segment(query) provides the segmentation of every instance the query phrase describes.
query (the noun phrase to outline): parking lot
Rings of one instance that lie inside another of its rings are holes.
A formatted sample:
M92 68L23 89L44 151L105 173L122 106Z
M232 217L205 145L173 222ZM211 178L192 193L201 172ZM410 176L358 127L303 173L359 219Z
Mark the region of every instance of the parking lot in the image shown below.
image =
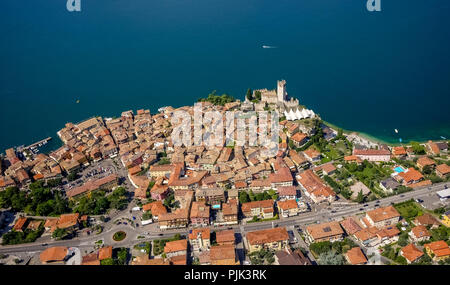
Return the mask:
M116 168L113 163L113 162L109 160L105 160L95 164L96 165L91 165L79 171L77 180L70 182L62 182L65 183L63 187L66 191L80 186L90 180L94 180L102 178L117 172L116 171Z
M421 197L417 202L421 204L424 208L428 210L433 210L442 207L448 207L450 204L450 199L448 199L445 201L441 201L438 196L438 195L434 193L430 193L430 194L424 197Z

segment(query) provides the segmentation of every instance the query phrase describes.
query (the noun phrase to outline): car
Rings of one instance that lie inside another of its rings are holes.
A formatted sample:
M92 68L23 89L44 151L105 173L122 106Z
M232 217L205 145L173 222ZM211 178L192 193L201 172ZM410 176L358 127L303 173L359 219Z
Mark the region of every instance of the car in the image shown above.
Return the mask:
M131 218L134 220L136 220L136 217L134 216Z
M49 244L46 243L42 243L42 246L47 246Z
M362 211L365 209L361 208L358 210Z
M364 204L364 207L367 207L368 205L369 204Z
M444 189L448 189L448 186L446 185L444 185Z
M401 195L399 196L401 197L405 197L405 195L403 194Z
M127 225L127 223L125 222L122 223L125 225Z
M233 227L229 227L226 229L231 230L233 229Z
M161 233L157 235L162 236L164 235Z

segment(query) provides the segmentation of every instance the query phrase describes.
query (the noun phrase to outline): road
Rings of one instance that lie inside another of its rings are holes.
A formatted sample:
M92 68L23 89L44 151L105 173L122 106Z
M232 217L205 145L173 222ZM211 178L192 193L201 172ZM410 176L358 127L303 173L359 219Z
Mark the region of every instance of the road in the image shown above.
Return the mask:
M189 231L189 228L150 232L147 227L141 227L137 228L130 226L118 225L114 225L112 219L105 228L105 231L97 235L94 234L86 237L82 237L70 240L53 241L44 246L39 242L25 244L6 246L0 247L0 253L12 253L41 251L48 247L56 246L75 247L92 247L96 241L102 239L109 245L130 247L139 242L148 241L156 239L172 237L176 233L187 235ZM230 226L238 233L245 234L246 232L284 226L285 227L298 225L302 226L318 222L320 223L335 220L339 220L344 217L363 213L369 210L377 208L377 201L371 201L365 208L362 204L350 203L341 207L332 214L331 210L324 209L318 212L307 212L294 217L284 218L280 220L254 223L243 225L238 225ZM384 198L379 200L379 206L387 206L393 203L398 203L413 199L422 198L431 195L435 195L436 192L444 189L444 185L450 186L449 182L432 185L429 187L418 189L399 195ZM118 243L113 241L111 237L115 232L120 230L125 231L127 235L126 239ZM125 210L115 217L129 215L129 209L131 206ZM219 230L229 228L227 227L210 226L211 230ZM146 238L137 239L138 236L143 236ZM147 236L144 232L149 232Z

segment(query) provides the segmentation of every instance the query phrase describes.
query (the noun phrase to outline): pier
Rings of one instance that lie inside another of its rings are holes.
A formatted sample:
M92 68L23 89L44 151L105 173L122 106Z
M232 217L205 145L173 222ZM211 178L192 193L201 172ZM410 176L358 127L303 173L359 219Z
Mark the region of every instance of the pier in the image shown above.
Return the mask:
M26 147L23 148L25 149L29 149L37 147L40 147L44 145L49 141L53 138L52 137L48 137L48 138L41 140L30 145Z

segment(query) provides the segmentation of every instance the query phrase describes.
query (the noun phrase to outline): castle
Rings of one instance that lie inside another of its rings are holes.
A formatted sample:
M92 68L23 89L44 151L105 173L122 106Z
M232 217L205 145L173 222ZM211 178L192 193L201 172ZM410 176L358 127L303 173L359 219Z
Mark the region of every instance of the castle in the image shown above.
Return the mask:
M287 110L297 110L299 107L299 99L289 98L286 89L286 80L277 80L277 90L259 89L253 91L253 97L255 97L256 92L261 92L261 100L259 104L256 104L256 109L263 109L266 104L272 104L277 105L279 112L283 112Z

